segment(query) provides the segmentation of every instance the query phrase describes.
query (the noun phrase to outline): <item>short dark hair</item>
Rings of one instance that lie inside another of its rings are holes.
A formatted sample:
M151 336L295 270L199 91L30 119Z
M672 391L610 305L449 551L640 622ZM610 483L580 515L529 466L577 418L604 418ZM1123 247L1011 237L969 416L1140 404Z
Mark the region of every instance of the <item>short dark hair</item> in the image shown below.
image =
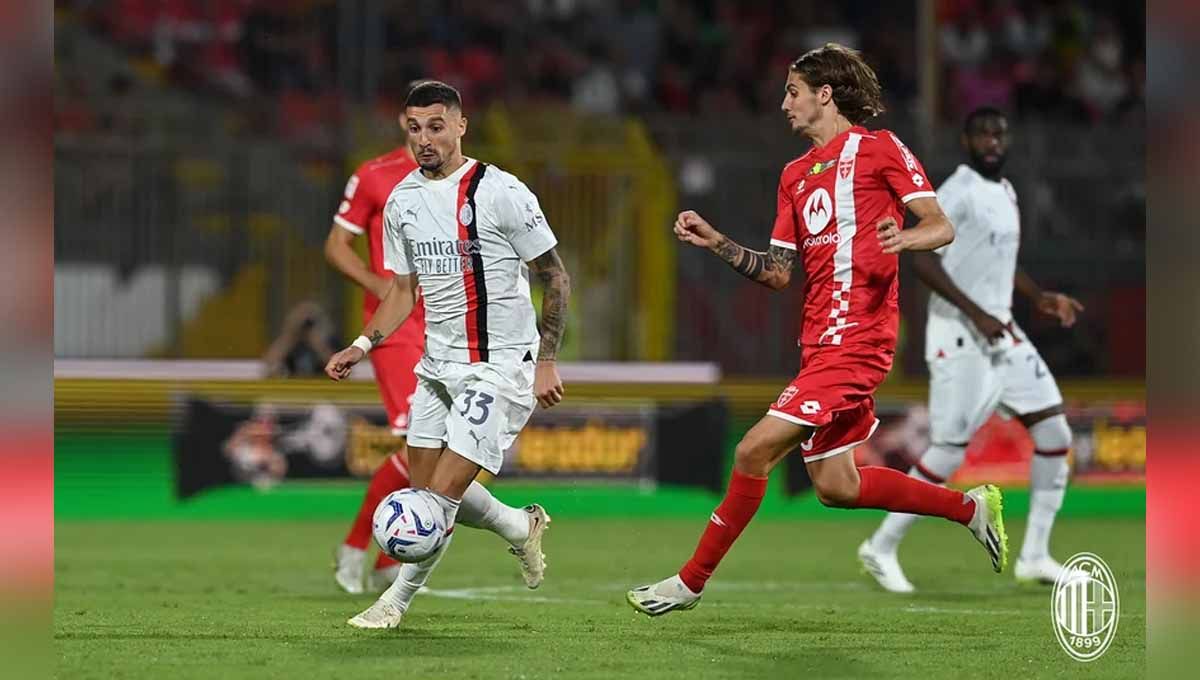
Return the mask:
M408 93L405 103L405 108L412 107L425 107L440 103L449 108L457 108L462 111L462 101L460 93L453 87L441 81L433 80L421 80L413 84Z
M840 113L855 126L886 111L882 101L882 92L877 76L858 51L835 43L827 43L822 47L814 49L797 58L790 66L790 70L798 74L809 87L815 89L827 84L832 88L834 101Z
M969 112L964 120L963 132L969 134L976 123L984 119L991 118L995 118L1007 121L1007 115L1004 111L992 106L981 106Z

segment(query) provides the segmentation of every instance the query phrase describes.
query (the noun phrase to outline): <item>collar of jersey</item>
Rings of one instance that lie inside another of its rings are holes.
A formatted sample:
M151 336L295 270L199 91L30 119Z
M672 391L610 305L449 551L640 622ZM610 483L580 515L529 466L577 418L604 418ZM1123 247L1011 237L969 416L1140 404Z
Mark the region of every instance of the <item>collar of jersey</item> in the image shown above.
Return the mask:
M435 185L446 183L457 183L477 162L475 159L464 156L465 160L464 164L452 174L442 179L431 179L427 177L419 170L416 174L419 182L426 184Z
M986 177L980 173L968 163L961 163L959 167L964 168L980 181L1003 186L1005 178L1003 176L998 180L993 180Z
M864 126L854 125L836 136L824 145L820 147L814 147L814 150L818 150L830 148L839 142L845 140L851 133L864 134L869 134L869 132Z

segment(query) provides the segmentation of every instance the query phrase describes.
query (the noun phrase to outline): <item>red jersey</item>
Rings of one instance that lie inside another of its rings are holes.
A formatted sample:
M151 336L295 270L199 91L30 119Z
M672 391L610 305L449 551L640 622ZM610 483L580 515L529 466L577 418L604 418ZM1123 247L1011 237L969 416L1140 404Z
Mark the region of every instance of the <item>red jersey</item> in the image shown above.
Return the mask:
M854 126L819 148L814 148L783 168L778 191L777 215L770 244L803 252L799 254L806 274L803 322L799 344L805 346L866 344L894 353L898 326L898 256L883 253L876 235L876 223L889 216L902 225L906 203L916 198L936 196L920 162L892 132Z
M349 179L345 187L343 199L334 218L335 224L357 235L367 234L369 267L376 274L390 279L395 275L384 266L383 243L383 211L394 186L419 167L404 147L400 147L388 153L363 163ZM386 340L385 345L399 342L422 345L424 340L425 318L424 304L418 303L406 321ZM364 324L369 323L380 301L371 291L364 291Z

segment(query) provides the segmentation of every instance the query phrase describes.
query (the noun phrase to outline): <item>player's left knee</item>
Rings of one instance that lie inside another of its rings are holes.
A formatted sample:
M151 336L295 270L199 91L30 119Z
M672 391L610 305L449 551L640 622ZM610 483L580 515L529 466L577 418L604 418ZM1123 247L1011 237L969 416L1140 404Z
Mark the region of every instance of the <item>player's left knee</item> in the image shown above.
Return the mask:
M1037 454L1052 456L1065 456L1072 443L1072 433L1065 414L1059 413L1033 423L1028 429Z

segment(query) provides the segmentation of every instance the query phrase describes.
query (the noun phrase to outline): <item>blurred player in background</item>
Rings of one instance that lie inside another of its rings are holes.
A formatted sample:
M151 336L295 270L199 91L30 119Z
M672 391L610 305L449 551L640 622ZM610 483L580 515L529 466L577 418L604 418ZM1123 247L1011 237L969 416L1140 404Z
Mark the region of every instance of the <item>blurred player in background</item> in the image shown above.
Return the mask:
M1009 147L1008 117L995 108L981 108L967 115L961 141L968 158L939 188L936 196L957 228L955 242L929 253L915 253L913 263L918 276L931 289L926 338L926 357L930 371L931 445L909 473L912 477L943 485L962 464L968 442L998 406L1015 415L1029 431L1035 450L1031 465L1031 507L1022 549L1014 569L1017 580L1053 583L1062 568L1049 554L1049 538L1054 519L1063 501L1068 474L1067 455L1072 439L1058 386L1035 347L1013 320L1011 308L1014 289L1031 300L1038 311L1056 317L1064 328L1072 326L1083 307L1078 301L1062 293L1043 291L1017 264L1020 235L1019 207L1013 185L1001 175ZM911 592L915 589L905 576L896 557L899 543L918 516L890 513L875 534L861 545L857 554L866 569L887 591Z
M393 187L417 167L407 148L402 146L362 164L349 179L325 245L326 260L364 290L363 321L369 323L391 283L392 274L383 264L383 207ZM401 438L407 434L410 401L417 382L413 370L423 351L424 337L424 308L418 303L404 324L372 353L371 361L392 434ZM379 503L388 493L408 486L410 481L403 442L375 471L350 530L335 553L335 581L346 592L356 594L364 592L364 569L368 546L371 540L372 516ZM371 574L366 577L368 589L380 590L390 584L398 571L398 563L382 552L378 556ZM352 247L352 240L364 234L367 239L367 262L362 260Z
M713 513L693 555L675 576L627 592L627 601L637 610L652 616L696 606L713 571L756 512L765 493L768 474L785 455L799 447L818 498L828 507L877 508L943 517L966 526L987 551L994 570L1003 571L1007 558L999 489L987 484L963 494L880 466L855 467L853 450L876 429L873 394L892 366L898 326L897 287L898 253L905 250L925 251L944 246L955 238L953 226L942 210L920 163L891 131L869 131L860 125L884 110L877 76L856 51L832 43L802 55L789 68L782 107L792 131L810 138L813 148L784 168L778 190L777 215L767 252L756 252L734 243L693 211L681 212L674 228L679 240L710 250L746 278L778 291L789 285L795 258L800 254L805 274L801 371L738 445L727 495ZM906 207L919 219L913 228L900 230Z
M408 147L402 146L362 164L349 179L325 245L326 258L334 267L364 290L363 324L370 324L395 275L384 264L384 207L393 188L418 167ZM407 436L411 401L417 382L414 370L424 351L425 329L425 308L419 298L411 313L398 329L372 349L370 358L392 434L401 437ZM380 501L390 492L410 486L410 476L404 443L375 470L348 534L335 551L335 581L346 592L356 594L364 592L364 570L368 546L372 536L372 516ZM528 524L527 512L503 504L495 501L491 513L476 520L473 515L465 518L463 523L500 532L519 551L529 535L521 529ZM366 588L377 593L394 582L399 572L399 563L380 551L370 573L366 575ZM361 235L366 235L368 259L365 263L352 248L352 240ZM526 584L535 588L540 581L540 576L525 568Z
M413 487L427 490L443 513L447 539L438 551L423 562L402 565L397 578L373 605L347 622L358 628L395 628L451 542L455 519L474 526L486 524L512 542L530 588L540 583L545 567L540 540L550 518L539 505L528 505L523 512L504 506L474 479L483 468L496 475L508 450L538 403L545 408L558 404L564 393L555 362L565 326L570 280L554 247L558 244L533 193L512 174L463 155L461 144L468 125L458 91L442 82L426 81L415 85L407 97L403 121L408 133L408 146L420 167L394 187L384 207L384 266L393 273L391 284L371 321L352 345L332 357L325 371L334 381L347 377L353 367L402 325L418 304L418 284L426 313L426 348L416 369L418 380L408 432L408 451ZM545 286L540 334L528 284L531 271Z

